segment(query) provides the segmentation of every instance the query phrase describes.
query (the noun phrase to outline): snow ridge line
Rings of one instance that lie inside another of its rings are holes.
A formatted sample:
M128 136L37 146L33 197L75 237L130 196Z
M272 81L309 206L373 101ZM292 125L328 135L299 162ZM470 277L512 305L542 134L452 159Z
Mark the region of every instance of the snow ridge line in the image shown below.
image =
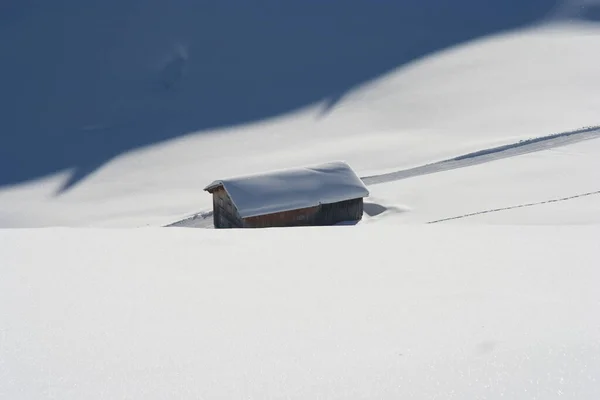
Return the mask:
M205 212L196 213L188 217L169 224L162 227L188 226L188 224L196 220L203 221L210 219L210 222L212 222L213 211L203 211ZM210 228L207 225L206 228ZM200 222L201 225L205 225L203 224ZM206 226L201 226L204 227Z
M411 168L372 176L360 177L366 185L373 185L406 179L412 177L424 175L481 164L497 160L554 148L592 139L600 138L600 126L591 126L565 132L523 140L518 142L477 151L458 156L448 159Z
M600 194L600 190L596 191L579 194L566 197L537 202L523 204L493 209L476 212L437 220L427 222L427 224L432 224L447 221L465 218L473 216L485 214L520 208L530 207L540 205L552 203L560 202L583 197Z

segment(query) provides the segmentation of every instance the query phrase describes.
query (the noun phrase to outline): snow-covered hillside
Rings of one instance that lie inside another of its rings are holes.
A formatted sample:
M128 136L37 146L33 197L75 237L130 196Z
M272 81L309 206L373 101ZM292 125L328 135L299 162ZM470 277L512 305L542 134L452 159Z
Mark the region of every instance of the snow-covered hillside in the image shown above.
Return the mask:
M210 207L210 197L200 190L209 182L222 177L345 159L362 176L412 167L491 147L583 127L600 125L600 75L597 69L600 28L592 18L578 19L581 10L595 8L590 2L555 8L553 1L507 1L490 8L479 1L461 0L448 7L445 1L406 3L353 0L341 10L337 1L298 4L264 1L260 7L236 7L226 1L217 3L175 1L138 7L133 0L118 3L104 2L89 8L70 0L62 0L65 9L39 2L29 8L13 2L13 19L2 24L7 34L1 42L3 54L24 54L7 60L3 65L0 173L0 227L73 226L132 227L165 225ZM180 83L164 88L155 82L171 56L183 62ZM424 208L407 197L415 192L401 189L408 181L392 185L406 195L389 200L416 210ZM183 50L176 44L179 36L188 46ZM40 45L48 57L40 60ZM235 32L230 28L244 20ZM216 30L218 20L227 23ZM210 29L220 32L217 40Z
M132 150L189 134L251 123L285 114L320 101L333 105L358 85L435 52L491 34L520 28L542 20L552 14L555 0L504 0L491 8L477 0L456 0L450 7L446 0L407 2L359 0L295 1L265 0L169 0L110 0L90 3L77 0L4 0L0 6L0 52L3 56L0 78L0 133L0 185L14 184L66 170L73 172L71 178L60 190L67 190L114 158Z

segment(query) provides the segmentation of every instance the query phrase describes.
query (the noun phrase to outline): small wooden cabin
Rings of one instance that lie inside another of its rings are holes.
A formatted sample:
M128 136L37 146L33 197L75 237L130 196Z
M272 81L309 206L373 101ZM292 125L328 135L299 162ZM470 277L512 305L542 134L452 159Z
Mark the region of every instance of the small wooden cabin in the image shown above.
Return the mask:
M289 169L214 181L203 190L213 194L213 215L215 228L252 228L269 227L333 225L342 222L359 221L363 214L363 200L369 193L363 182L345 162L332 162L326 164Z

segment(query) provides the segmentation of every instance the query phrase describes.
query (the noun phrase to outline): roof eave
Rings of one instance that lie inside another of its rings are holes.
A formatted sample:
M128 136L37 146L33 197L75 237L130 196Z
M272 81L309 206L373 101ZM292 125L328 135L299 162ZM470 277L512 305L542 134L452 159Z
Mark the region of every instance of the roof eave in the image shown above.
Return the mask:
M222 181L215 181L210 184L206 186L203 190L209 192L211 192L220 187L224 186Z

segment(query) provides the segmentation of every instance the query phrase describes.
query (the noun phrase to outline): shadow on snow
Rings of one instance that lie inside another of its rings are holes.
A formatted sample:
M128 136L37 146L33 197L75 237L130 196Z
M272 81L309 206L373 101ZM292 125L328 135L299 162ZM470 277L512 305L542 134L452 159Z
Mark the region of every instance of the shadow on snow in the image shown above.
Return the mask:
M0 6L0 53L3 59L0 69L0 187L29 180L67 169L74 170L72 177L58 192L67 190L111 159L127 151L195 132L247 123L279 115L319 101L326 103L325 113L352 88L402 65L442 49L492 34L525 26L540 20L556 9L556 0L505 0L495 2L493 7L481 0L435 0L413 1L379 0L169 0L109 0L101 2L82 2L78 0L6 0Z

